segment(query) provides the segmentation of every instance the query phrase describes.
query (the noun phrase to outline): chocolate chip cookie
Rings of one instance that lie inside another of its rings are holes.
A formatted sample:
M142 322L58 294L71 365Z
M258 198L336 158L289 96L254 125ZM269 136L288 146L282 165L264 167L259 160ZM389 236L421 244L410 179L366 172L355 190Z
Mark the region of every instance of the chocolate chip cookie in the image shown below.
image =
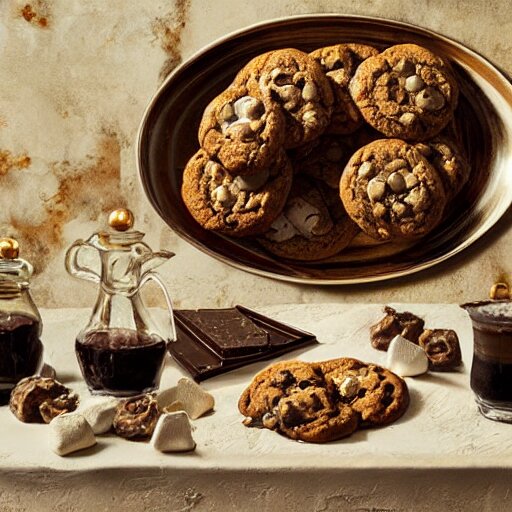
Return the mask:
M446 197L441 179L434 168L416 148L399 139L380 139L365 146L354 154L343 171L340 186L340 196L349 215L365 233L377 239L388 240L400 238L409 239L420 237L430 232L441 220L446 201Z
M239 399L239 410L246 417L243 423L247 426L272 429L290 438L310 442L326 442L336 440L351 434L359 427L369 427L385 425L397 420L406 410L409 402L409 395L405 381L391 372L373 364L366 364L353 358L340 358L319 363L306 363L298 361L280 362L265 369L256 375Z
M297 392L311 387L318 388L323 386L323 374L315 366L305 362L292 360L276 363L264 369L254 377L250 386L245 389L239 400L238 406L241 413L250 419L250 426L263 426L267 428L274 428L277 424L277 417L275 409L278 405L280 400Z
M297 178L294 183L287 202L281 214L271 225L269 231L259 238L260 243L269 251L279 256L293 260L310 261L321 260L338 253L346 247L357 233L358 228L347 215L336 191L321 182L304 178Z
M320 363L326 383L328 391L340 402L350 406L360 417L360 426L364 427L379 426L385 425L395 421L402 416L409 404L409 395L407 386L404 380L392 372L374 364L366 364L358 360L350 358L341 358Z
M285 122L284 117L278 105L266 98L256 98L249 95L246 87L230 87L214 99L207 107L203 115L198 134L201 147L205 150L211 159L218 160L228 172L242 175L256 173L263 171L273 162L283 143L285 134Z
M282 211L292 184L292 167L284 151L280 152L270 167L256 174L246 175L235 175L228 173L222 165L210 159L205 151L201 149L188 162L183 175L182 198L187 208L196 221L206 229L235 237L250 236L265 233Z
M461 350L458 337L455 331L448 329L426 329L419 338L419 345L424 349L429 361L429 369L436 371L448 371L453 370L460 366L462 362Z
M258 98L269 99L280 106L285 116L286 124L286 134L284 144L285 149L297 147L319 136L329 126L333 102L333 93L328 80L318 63L307 54L296 49L290 48L268 52L253 59L238 73L234 81L234 85L245 87L250 95Z
M370 327L370 337L372 346L378 350L387 351L391 341L395 336L400 335L413 343L418 344L418 340L424 329L424 320L410 312L398 312L393 308L386 306L384 307L385 315L379 322Z
M366 59L379 53L377 49L368 45L349 43L345 43L317 49L309 54L320 64L331 84L334 94L334 105L330 124L326 130L327 133L344 134L352 133L362 125L363 119L358 109L354 103L348 91L348 85L359 65Z
M412 141L421 141L432 137L439 133L452 117L457 103L458 95L458 87L452 72L446 61L425 48L412 44L401 44L389 48L377 55L364 60L357 69L349 85L350 94L367 122L388 137L396 137Z
M442 180L448 200L452 199L457 195L468 180L470 175L470 167L467 161L463 156L456 143L444 137L439 137L423 143L415 144L416 149L434 166Z

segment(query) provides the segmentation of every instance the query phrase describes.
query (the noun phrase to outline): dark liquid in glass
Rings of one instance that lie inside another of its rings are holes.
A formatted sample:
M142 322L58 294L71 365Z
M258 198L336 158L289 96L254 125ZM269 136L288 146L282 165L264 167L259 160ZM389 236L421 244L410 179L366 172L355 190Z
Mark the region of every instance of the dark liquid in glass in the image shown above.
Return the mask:
M471 371L471 389L484 400L512 402L512 329L498 326L478 325L479 329L474 329L474 353Z
M43 351L43 347L39 337L39 321L33 317L19 313L8 314L2 313L0 317L0 404L4 405L8 403L12 388L23 378L34 374L38 369Z
M156 335L148 335L129 329L113 328L115 329L90 331L82 337L77 338L75 348L80 367L85 380L91 391L120 396L127 396L150 391L158 388L166 350L166 344L164 340Z

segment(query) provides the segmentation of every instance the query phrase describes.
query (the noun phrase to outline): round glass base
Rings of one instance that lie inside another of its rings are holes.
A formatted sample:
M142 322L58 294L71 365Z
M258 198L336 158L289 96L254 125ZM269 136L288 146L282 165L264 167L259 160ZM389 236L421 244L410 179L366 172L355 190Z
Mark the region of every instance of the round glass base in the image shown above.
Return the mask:
M475 400L478 406L480 413L485 417L491 420L509 423L512 423L512 402L508 402L487 400L482 399L481 397L475 396Z

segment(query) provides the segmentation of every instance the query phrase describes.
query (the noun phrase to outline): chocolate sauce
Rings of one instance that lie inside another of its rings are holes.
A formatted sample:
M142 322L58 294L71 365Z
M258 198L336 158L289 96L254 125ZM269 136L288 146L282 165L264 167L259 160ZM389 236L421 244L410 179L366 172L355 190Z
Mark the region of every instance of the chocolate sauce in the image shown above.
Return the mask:
M151 391L158 388L166 350L166 342L158 336L142 334L130 329L115 328L108 330L99 330L87 332L84 337L77 338L75 348L81 371L88 386L92 392L111 394L119 396L127 396Z
M0 404L5 405L9 400L11 389L23 378L32 375L37 371L42 355L43 347L39 337L39 321L33 317L19 313L1 313L0 318Z

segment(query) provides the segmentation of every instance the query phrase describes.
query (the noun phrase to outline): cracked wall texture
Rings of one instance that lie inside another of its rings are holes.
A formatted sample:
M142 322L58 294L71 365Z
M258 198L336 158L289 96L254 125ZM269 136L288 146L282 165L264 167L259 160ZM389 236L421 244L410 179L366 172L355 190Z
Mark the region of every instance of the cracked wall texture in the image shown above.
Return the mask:
M95 297L95 287L72 279L63 270L64 249L77 238L86 238L103 223L107 212L118 205L129 205L137 215L137 228L147 232L150 245L174 250L178 254L161 272L178 307L222 306L241 303L251 306L284 302L370 301L460 302L485 296L491 283L502 274L511 276L512 266L508 248L512 239L510 211L490 235L458 257L438 267L404 279L369 285L330 288L282 283L236 270L208 257L174 235L153 211L139 186L135 162L134 144L138 125L146 105L164 77L182 60L220 36L258 21L295 14L332 12L383 16L427 27L460 41L488 58L507 73L512 74L512 43L508 35L512 29L512 16L507 2L476 0L470 2L427 0L419 3L402 0L316 0L238 2L236 6L224 0L155 0L146 3L133 0L51 0L1 0L0 5L0 177L0 233L16 236L22 245L22 254L33 262L37 272L33 284L34 298L43 307L90 306ZM152 292L153 303L160 302L156 290Z

